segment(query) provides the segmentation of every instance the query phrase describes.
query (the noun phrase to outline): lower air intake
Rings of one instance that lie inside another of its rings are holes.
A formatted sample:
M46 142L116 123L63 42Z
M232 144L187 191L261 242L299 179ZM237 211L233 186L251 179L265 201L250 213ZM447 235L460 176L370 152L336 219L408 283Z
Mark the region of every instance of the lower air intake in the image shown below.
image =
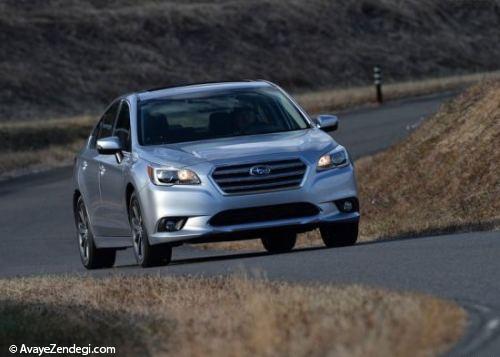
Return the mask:
M228 210L220 212L213 216L208 222L213 226L223 226L245 224L270 221L289 219L316 216L319 212L319 208L311 203L300 202L298 203L290 203L277 205L265 206Z

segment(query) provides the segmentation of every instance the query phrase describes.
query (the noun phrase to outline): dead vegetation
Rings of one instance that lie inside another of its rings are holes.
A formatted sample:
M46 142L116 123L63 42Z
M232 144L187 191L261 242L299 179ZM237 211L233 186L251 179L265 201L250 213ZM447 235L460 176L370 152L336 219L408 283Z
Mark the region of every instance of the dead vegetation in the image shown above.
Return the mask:
M92 127L96 123L96 119L88 116L63 119L56 119L43 121L11 122L0 124L0 178L31 172L39 169L44 170L60 166L66 166L71 164L76 152L81 148Z
M500 79L500 71L489 72L433 78L403 82L389 83L383 85L384 100L392 100L407 97L450 91L454 91L461 90L467 87L483 80L494 79ZM295 95L296 99L307 109L309 113L316 113L332 111L373 103L375 102L375 91L373 86L366 86L341 89L321 90Z
M351 1L299 0L223 0L211 1L191 0L173 1L47 0L33 5L30 1L4 0L0 3L0 120L38 119L93 113L115 97L129 91L189 82L230 80L248 78L265 78L276 82L293 91L326 88L340 88L372 84L372 67L379 64L384 72L384 81L389 82L499 69L500 44L500 1L448 0L355 0Z
M40 346L56 343L61 346L70 345L116 346L118 356L144 355L149 356L171 355L182 356L389 356L435 356L446 350L461 336L465 325L465 311L454 304L419 294L397 293L352 286L336 287L325 285L299 285L250 279L244 276L205 278L183 277L131 277L116 276L101 279L85 277L47 277L0 280L0 350L5 351L10 344Z
M438 113L424 123L407 139L386 151L374 156L361 159L357 163L363 218L361 228L363 239L445 232L500 228L500 80L475 85L452 102L443 105Z

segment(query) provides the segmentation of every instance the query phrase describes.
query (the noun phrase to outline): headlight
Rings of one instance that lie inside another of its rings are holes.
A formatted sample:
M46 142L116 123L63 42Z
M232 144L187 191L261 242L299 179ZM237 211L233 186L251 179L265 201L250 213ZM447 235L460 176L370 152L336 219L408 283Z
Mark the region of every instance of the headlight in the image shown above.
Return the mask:
M317 170L323 170L333 168L338 168L347 166L349 163L349 159L348 154L345 148L339 145L335 149L328 153L320 157L317 164Z
M188 169L164 168L159 168L148 166L148 174L152 182L157 185L194 185L202 183L196 173Z

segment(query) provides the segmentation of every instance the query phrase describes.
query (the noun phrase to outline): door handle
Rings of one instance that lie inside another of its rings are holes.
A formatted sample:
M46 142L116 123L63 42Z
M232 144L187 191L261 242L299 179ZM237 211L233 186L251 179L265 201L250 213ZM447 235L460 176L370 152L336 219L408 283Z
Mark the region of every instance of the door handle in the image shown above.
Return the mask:
M104 175L106 171L106 167L105 169L104 165L100 164L99 167L99 171L101 175Z
M84 160L83 162L82 160L81 166L82 170L86 170L86 169L88 166L88 162Z

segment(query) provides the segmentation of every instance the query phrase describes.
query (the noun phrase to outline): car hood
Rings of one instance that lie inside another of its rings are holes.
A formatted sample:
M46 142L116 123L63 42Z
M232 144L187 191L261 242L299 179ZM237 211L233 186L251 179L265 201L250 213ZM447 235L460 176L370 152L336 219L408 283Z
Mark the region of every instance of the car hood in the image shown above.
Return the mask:
M164 165L189 166L208 161L217 164L239 161L258 160L263 158L270 159L294 156L299 156L311 162L317 160L318 156L338 145L329 135L318 129L305 130L226 138L173 144L158 146L142 147L141 156L148 161Z

